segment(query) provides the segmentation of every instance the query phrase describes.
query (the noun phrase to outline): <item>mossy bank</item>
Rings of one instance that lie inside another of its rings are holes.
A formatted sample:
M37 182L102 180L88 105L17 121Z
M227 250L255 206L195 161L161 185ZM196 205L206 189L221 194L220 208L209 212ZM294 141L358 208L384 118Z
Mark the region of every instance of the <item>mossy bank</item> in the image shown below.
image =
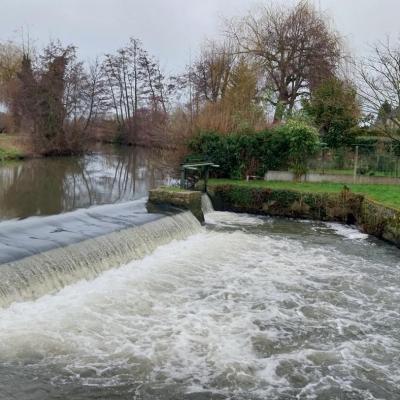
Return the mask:
M381 204L362 194L357 194L344 187L339 193L307 192L288 189L272 189L260 184L260 188L254 185L245 185L214 181L209 184L208 192L216 210L225 211L242 212L265 215L326 221L334 221L344 223L356 224L365 232L392 243L400 248L400 210Z

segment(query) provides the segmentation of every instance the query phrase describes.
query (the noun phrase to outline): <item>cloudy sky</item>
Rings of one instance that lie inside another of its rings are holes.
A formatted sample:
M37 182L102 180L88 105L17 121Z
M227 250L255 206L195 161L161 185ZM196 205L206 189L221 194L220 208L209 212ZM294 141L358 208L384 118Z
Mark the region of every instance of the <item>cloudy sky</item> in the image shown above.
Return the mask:
M188 62L190 50L195 54L203 38L218 36L222 18L243 14L249 9L264 1L242 0L1 0L0 40L12 39L21 41L21 31L29 32L31 38L35 39L37 45L41 46L49 40L59 38L66 44L77 44L82 59L91 59L106 52L112 51L125 43L130 36L140 38L148 50L160 59L165 69L171 71L177 71ZM397 38L400 33L398 18L400 14L400 0L314 0L315 4L328 14L334 21L336 27L347 40L351 49L358 52L364 51L367 44L389 35ZM292 0L274 0L287 3Z

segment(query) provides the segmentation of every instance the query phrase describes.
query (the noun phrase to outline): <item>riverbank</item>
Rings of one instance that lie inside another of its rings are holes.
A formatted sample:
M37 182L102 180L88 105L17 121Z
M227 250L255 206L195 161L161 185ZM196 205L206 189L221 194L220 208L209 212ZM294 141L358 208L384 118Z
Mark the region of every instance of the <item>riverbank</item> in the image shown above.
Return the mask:
M0 162L41 158L64 157L74 157L95 152L100 148L105 147L128 148L153 149L157 151L174 152L176 159L182 160L186 154L187 150L184 145L176 143L143 143L139 142L134 144L132 143L122 143L116 140L91 139L86 144L84 149L75 153L68 151L63 154L63 150L53 154L42 154L34 152L30 144L30 140L28 136L24 134L0 134Z
M29 155L23 144L13 135L0 134L0 162L18 160L28 157Z
M266 181L262 180L258 181L231 180L225 179L214 179L209 181L211 186L220 185L233 185L236 187L259 188L266 188L280 190L292 190L304 193L340 193L345 185L342 183L335 183L323 182L319 183L301 182L271 181ZM346 184L346 186L354 193L362 195L374 201L386 206L398 209L400 210L400 186L394 185L355 184Z
M223 211L243 212L275 216L338 222L357 225L361 230L400 247L400 190L397 186L383 185L354 185L344 186L340 184L323 183L319 184L283 182L216 180L210 180L208 191L216 210Z

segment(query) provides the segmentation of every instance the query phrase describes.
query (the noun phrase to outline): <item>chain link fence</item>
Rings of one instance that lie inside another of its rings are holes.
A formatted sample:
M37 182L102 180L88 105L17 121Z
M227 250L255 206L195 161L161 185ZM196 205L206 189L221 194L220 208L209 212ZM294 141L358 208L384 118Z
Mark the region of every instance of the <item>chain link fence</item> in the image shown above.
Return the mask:
M361 176L396 178L400 178L400 156L397 145L391 142L385 142L381 143L361 143L345 148L341 148L332 150L322 146L316 157L309 161L309 171L321 174Z

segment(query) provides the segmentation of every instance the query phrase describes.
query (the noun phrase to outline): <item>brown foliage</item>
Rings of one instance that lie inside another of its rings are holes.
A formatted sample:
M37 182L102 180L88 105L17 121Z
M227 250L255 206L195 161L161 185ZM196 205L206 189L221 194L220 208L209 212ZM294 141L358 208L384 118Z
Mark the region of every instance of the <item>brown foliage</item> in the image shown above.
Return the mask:
M248 63L245 59L240 57L234 65L230 65L223 93L220 97L212 101L207 101L201 106L199 106L194 119L194 125L197 130L217 131L222 133L237 132L248 130L260 129L265 126L265 117L258 98L258 69L253 65Z

